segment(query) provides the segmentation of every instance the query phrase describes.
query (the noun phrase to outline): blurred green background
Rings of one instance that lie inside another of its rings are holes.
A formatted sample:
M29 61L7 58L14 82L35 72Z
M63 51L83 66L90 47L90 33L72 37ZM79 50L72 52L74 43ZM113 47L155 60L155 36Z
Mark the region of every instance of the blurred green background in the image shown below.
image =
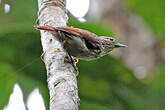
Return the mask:
M29 94L34 88L38 88L43 96L47 110L49 107L49 96L46 79L46 72L44 64L40 59L40 56L42 52L42 49L40 41L40 33L33 28L33 26L37 17L37 1L31 0L14 0L16 1L8 0L2 0L0 6L0 110L2 110L4 106L8 104L9 96L13 89L13 86L16 82L20 85L23 91L25 103ZM121 59L110 56L106 56L96 60L90 62L84 61L80 61L78 65L80 73L78 80L79 91L79 95L81 100L80 105L80 110L164 110L165 106L165 62L157 65L154 77L148 77L142 80L137 79L133 74L132 70L128 69ZM128 10L142 18L157 36L155 39L164 47L165 45L165 31L165 1L161 0L124 0L125 6ZM95 22L90 22L81 23L74 18L70 14L69 25L82 28L87 29L99 35L111 35L115 36L114 32L109 32L109 29L105 26L99 23ZM10 4L11 8L10 12L6 14L4 12L4 8L3 7L5 3Z

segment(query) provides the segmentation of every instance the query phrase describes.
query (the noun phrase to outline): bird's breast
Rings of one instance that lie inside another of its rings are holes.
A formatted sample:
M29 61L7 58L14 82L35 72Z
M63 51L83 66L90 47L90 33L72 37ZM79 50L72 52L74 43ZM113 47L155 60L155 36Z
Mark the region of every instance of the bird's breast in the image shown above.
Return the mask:
M67 39L64 43L63 45L65 50L71 55L80 59L85 60L90 60L98 58L100 55L100 50L96 50L88 49L87 44L86 46L85 40L78 37L73 37L73 39Z

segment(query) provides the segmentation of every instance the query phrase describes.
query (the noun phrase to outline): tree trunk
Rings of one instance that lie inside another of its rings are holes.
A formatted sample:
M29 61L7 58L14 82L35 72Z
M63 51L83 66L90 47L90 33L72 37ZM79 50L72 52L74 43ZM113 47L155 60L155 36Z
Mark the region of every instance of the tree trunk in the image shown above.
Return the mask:
M48 86L50 94L50 110L78 110L79 100L78 94L77 81L74 68L73 67L69 62L67 62L68 53L64 50L62 44L57 40L55 36L48 32L44 31L40 31L41 33L41 40L43 49L43 53L42 57L46 67L47 73L47 78ZM67 23L68 17L66 13L66 1L64 0L38 0L39 13L38 17L38 21L39 25L48 25L54 27L61 26L65 26Z

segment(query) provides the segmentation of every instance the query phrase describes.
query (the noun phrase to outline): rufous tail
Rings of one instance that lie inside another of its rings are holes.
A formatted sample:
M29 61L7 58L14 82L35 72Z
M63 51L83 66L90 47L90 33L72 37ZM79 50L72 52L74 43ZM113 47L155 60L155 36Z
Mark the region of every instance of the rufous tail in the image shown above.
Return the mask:
M58 31L54 28L49 26L42 26L36 25L33 27L39 30L43 30L53 32L57 33L56 32Z

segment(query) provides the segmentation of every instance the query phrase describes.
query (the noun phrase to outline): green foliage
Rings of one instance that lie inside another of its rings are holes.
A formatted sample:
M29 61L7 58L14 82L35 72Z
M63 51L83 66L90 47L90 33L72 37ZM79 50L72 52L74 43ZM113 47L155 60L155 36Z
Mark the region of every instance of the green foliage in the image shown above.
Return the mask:
M165 65L163 64L159 66L157 70L157 74L158 74L155 79L152 83L152 87L155 89L156 89L160 90L165 91L165 81L164 80L165 76L164 72L165 74L165 67L164 69Z
M163 0L126 0L125 2L128 7L135 13L144 19L146 23L147 23L149 27L150 26L153 31L157 36L157 40L158 38L165 47L165 43L163 42L165 39L165 12L164 14L165 8L165 1Z
M82 100L80 104L80 110L112 110L107 107L105 107L97 103L93 103L85 101Z
M37 1L31 0L24 1L20 0L17 0L13 2L9 1L2 1L1 6L6 2L11 5L11 12L8 14L2 14L0 17L0 53L1 51L0 64L0 110L8 103L8 99L11 92L15 83L18 83L21 87L23 91L25 103L30 92L35 88L39 88L44 98L46 104L48 109L49 99L49 95L47 87L45 66L40 59L40 56L42 52L40 41L39 32L36 32L33 28L35 21L37 13ZM79 93L81 99L80 106L80 110L164 110L164 101L165 97L164 88L164 80L163 78L165 70L164 69L164 64L158 68L158 74L160 74L152 84L152 87L143 84L133 76L133 73L118 59L116 59L109 55L108 55L97 60L91 61L82 61L78 64L80 75L78 79ZM153 30L159 37L159 39L164 39L164 26L165 22L164 7L164 1L160 0L146 0L148 1L140 0L126 0L127 6L135 13L142 17ZM70 18L69 25L72 26L87 29L95 34L100 35L115 36L109 30L108 28L100 24L94 23L95 22L80 23L73 18ZM2 12L2 7L0 7L0 12Z
M80 96L81 95L89 99L99 100L101 101L108 100L108 98L110 91L110 87L109 83L104 80L98 80L98 81L95 79L91 79L90 77L86 76L83 75L83 77L82 75L80 80L79 78L79 86L81 86L81 88L79 88L80 92Z
M43 96L48 108L49 98L48 91L46 87L46 73L45 68L42 62L39 57L41 53L41 45L39 39L39 35L38 33L19 31L21 32L14 32L3 34L0 35L1 40L0 41L1 46L6 48L0 48L2 52L1 55L0 60L6 63L8 63L9 66L13 68L13 70L8 69L6 65L2 66L3 70L9 70L8 74L14 75L10 76L4 81L3 82L10 80L9 83L11 80L11 86L8 86L10 90L3 99L7 99L5 100L1 100L0 98L0 101L2 105L2 107L7 103L9 95L12 90L12 87L15 82L19 83L21 86L24 94L25 102L27 98L27 97L32 90L37 87L39 87ZM131 86L132 89L135 89L132 86L136 81L139 86L140 83L131 75L131 71L126 68L122 63L122 62L109 56L107 56L100 59L89 62L85 61L80 61L79 67L80 69L79 87L80 89L79 94L80 92L81 99L86 99L90 103L99 103L102 105L109 105L113 104L111 99L115 96L112 95L118 91L114 88L119 87L122 85L127 86ZM6 76L4 75L8 76L7 74L2 71L1 75ZM6 50L9 55L5 56L5 52ZM119 99L115 97L114 99L119 102ZM2 85L1 89L2 88L3 88L5 87L2 87L7 85ZM95 108L95 104L89 105L91 106L93 105ZM102 68L104 68L104 72L103 73ZM90 90L87 92L85 91ZM3 79L3 77L0 78ZM128 78L129 80L126 79ZM100 106L99 104L97 105Z
M1 90L0 94L0 98L1 96L0 101L0 109L2 110L3 107L5 107L3 106L7 104L9 96L12 90L14 83L16 83L17 79L17 77L14 73L13 75L13 71L14 71L11 65L10 64L2 63L1 61L0 66L0 92Z
M2 3L0 9L1 10L0 23L1 24L0 29L0 33L2 33L7 32L5 33L19 31L21 28L21 31L32 30L33 26L35 23L35 22L37 15L37 0L28 0L24 1L20 0L10 1L6 1L2 0ZM1 12L3 10L3 6L5 3L9 3L7 4L11 5L11 10L8 14L4 14L4 12Z
M111 31L110 33L108 27L106 27L103 25L99 24L95 22L90 22L80 23L78 20L71 16L69 16L70 18L68 24L68 26L72 26L78 28L85 29L96 34L96 35L103 36L110 36L114 37L114 35Z
M1 53L0 62L1 60L0 67L0 89L2 97L0 100L0 109L1 109L7 104L9 96L12 90L15 83L18 83L22 88L24 96L25 101L25 103L30 92L35 88L40 88L40 92L42 93L45 100L45 102L48 106L49 100L49 96L47 87L46 82L46 73L45 68L40 58L41 50L40 41L39 34L35 33L27 32L13 32L11 33L6 34L2 35L1 33L0 42L1 46L0 49ZM32 47L34 46L35 48Z

